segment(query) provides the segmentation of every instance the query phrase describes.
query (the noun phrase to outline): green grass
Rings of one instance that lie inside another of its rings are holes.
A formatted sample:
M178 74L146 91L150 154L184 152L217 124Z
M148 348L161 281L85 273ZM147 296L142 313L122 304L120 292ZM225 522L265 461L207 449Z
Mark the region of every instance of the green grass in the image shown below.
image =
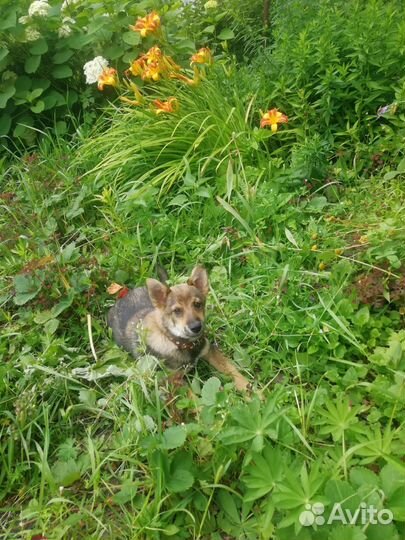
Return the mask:
M328 198L321 194L293 197L268 180L259 181L254 194L238 189L227 203L190 194L190 205L182 208L153 204L137 206L122 219L119 203L114 210L113 187L109 199L98 197L94 185L67 158L81 149L59 141L5 167L3 193L13 193L2 200L2 265L1 416L1 520L4 538L31 538L39 533L50 538L219 538L220 530L231 536L243 534L248 538L308 538L295 525L306 501L337 500L342 489L350 497L397 509L396 531L402 531L402 505L396 502L405 482L403 462L404 378L403 296L395 300L387 296L402 275L404 193L400 178L384 183L378 176ZM203 364L189 374L185 386L175 388L149 357L136 364L112 343L104 318L112 302L105 290L111 282L140 286L153 273L157 259L166 266L174 280L186 275L197 261L205 263L211 274L209 332L255 384L253 400L235 393L232 384ZM359 304L359 277L377 270L386 298L383 305ZM314 538L334 538L333 526L312 534ZM91 354L88 315L97 359ZM387 491L385 500L375 497L377 487ZM397 539L394 526L383 529ZM373 538L370 524L366 538Z
M398 69L403 53L394 49L403 23L394 23L388 55L351 56L351 84L331 100L321 99L330 70L340 69L371 27L374 45L384 41L389 19L398 7L396 3L371 2L361 17L361 35L355 36L353 19L342 29L346 8L338 3L335 10L312 12L316 3L308 0L300 12L294 2L274 3L273 46L250 66L236 66L231 59L219 61L206 82L192 89L168 83L151 91L179 97L179 113L157 117L147 110L108 105L91 132L79 128L69 141L52 133L22 155L7 155L1 160L0 223L0 531L3 540L105 539L286 540L402 540L405 536L405 435L405 243L405 164L403 156L404 85ZM106 323L106 312L116 299L106 292L111 283L140 287L163 264L173 283L184 280L196 263L204 264L211 274L207 332L253 384L252 396L237 394L231 381L201 362L180 384L146 352L137 363L114 344ZM357 521L353 526L336 523L306 528L299 519L307 504L323 503L327 518L336 502L353 512L363 504L393 511L394 521L388 525ZM279 106L290 118L276 133L259 129L259 110ZM356 86L366 76L372 107L389 104L389 111L377 117L374 110L363 113L367 96ZM325 56L320 70L316 54ZM388 75L396 72L395 85Z

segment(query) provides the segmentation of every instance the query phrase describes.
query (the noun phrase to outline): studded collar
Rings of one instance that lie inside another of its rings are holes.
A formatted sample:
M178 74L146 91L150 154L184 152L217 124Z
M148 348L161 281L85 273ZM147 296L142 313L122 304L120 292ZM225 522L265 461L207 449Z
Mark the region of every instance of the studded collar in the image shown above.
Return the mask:
M198 339L191 341L168 334L166 334L166 337L173 343L174 343L179 350L185 350L192 351L196 349L202 345L205 341L205 337L203 333Z

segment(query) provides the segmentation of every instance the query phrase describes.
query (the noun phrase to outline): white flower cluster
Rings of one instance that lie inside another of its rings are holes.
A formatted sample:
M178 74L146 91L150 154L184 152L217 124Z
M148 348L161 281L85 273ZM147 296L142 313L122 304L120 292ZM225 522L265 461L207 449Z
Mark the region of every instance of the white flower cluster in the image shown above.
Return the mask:
M30 17L28 16L21 16L18 20L18 22L24 25L29 23L30 21Z
M69 17L64 17L62 20L62 24L59 28L58 33L59 38L68 37L72 32L72 27L71 25L75 24L75 20Z
M208 0L204 5L205 10L214 9L218 7L218 2L215 0Z
M38 40L41 36L40 32L34 28L32 27L28 27L25 31L25 39L27 42L34 41Z
M29 17L43 17L47 16L50 9L50 5L49 5L47 0L34 0L30 5L28 9L28 13Z
M108 67L108 61L101 56L97 56L92 60L88 62L83 66L83 70L86 77L86 84L92 84L98 82L98 80L103 71Z

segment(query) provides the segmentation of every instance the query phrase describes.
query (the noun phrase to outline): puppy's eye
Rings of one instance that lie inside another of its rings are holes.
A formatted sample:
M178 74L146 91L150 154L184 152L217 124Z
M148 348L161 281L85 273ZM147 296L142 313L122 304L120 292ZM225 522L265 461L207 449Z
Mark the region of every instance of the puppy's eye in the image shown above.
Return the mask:
M202 307L202 303L199 301L195 301L194 303L194 307L197 309L201 309Z
M173 311L173 313L177 316L181 316L183 312L184 311L180 308L175 308Z

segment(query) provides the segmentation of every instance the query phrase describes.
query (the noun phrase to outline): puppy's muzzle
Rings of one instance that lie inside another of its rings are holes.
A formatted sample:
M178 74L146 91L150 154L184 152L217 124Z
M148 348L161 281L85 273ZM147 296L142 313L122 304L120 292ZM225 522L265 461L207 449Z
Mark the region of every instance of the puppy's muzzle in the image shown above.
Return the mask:
M195 321L191 323L187 325L187 327L191 333L196 335L200 333L202 329L202 325L201 321Z

